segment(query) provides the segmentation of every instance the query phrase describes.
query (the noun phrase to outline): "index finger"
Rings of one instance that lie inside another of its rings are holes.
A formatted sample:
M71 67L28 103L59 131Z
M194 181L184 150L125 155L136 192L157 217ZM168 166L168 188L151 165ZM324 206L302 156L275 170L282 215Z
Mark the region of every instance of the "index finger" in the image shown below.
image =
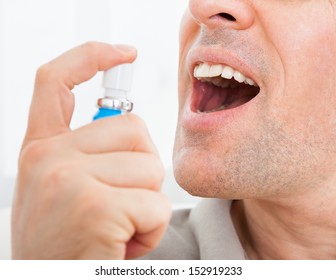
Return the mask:
M130 46L120 45L111 45L104 43L94 42L90 42L73 49L67 52L41 67L38 71L36 77L34 93L30 110L27 133L26 134L26 142L31 140L45 138L69 131L69 126L74 108L74 97L71 92L74 86L86 81L95 75L99 71L106 70L118 64L133 62L136 57L136 50Z

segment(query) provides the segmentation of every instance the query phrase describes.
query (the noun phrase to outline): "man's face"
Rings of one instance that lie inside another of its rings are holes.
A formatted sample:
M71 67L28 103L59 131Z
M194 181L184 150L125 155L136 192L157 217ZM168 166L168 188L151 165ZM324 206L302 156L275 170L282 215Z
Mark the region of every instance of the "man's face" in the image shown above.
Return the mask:
M179 79L179 116L174 154L174 166L176 179L181 186L194 195L229 198L280 197L309 192L320 186L334 182L336 162L336 13L334 1L324 0L191 0L181 25ZM239 82L229 79L234 74ZM218 77L222 74L228 79Z

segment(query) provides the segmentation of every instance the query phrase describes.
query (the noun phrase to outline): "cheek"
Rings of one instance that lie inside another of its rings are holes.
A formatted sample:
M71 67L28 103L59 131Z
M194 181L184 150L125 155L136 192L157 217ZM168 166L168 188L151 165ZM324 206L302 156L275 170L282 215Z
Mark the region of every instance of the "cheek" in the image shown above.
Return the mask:
M315 126L315 130L330 128L330 121L336 117L336 81L336 23L330 6L324 5L324 7L321 2L315 3L300 6L301 11L297 10L291 12L299 16L294 17L286 16L287 12L280 10L277 14L285 16L279 17L273 17L272 21L263 23L268 36L272 42L274 47L281 62L280 67L284 73L282 79L281 87L274 83L273 95L270 97L272 104L277 104L277 106L273 106L273 113L277 114L279 118L285 122L289 129L299 129L308 133L308 130Z
M269 46L276 50L275 56L279 57L283 68L286 81L298 89L307 85L311 86L312 84L328 86L330 80L334 79L335 74L336 56L336 21L334 17L334 11L326 1L319 1L317 0L298 5L294 3L286 5L279 5L275 16L266 16L271 10L271 5L267 6L260 13L260 15L266 15L260 19L266 34L266 36L273 46Z
M200 27L190 13L189 9L187 9L184 14L181 21L180 26L179 42L180 44L180 58L184 56L185 56L186 52L199 33L200 31Z
M178 83L179 99L179 104L181 109L186 101L188 89L190 86L190 77L188 73L187 62L187 56L190 49L197 38L200 31L200 26L196 23L194 19L191 15L189 9L187 9L182 19L180 26L180 30L179 53L179 66L178 71L179 79Z

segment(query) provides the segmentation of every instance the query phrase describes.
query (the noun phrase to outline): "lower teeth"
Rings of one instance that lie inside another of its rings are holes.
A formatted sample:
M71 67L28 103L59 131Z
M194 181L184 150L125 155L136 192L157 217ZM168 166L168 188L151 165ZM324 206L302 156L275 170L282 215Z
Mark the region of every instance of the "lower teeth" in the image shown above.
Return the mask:
M203 111L197 110L197 113L202 113L200 114L204 113L202 114L210 113L218 111L224 110L228 107L225 105L221 105L220 107L210 110Z

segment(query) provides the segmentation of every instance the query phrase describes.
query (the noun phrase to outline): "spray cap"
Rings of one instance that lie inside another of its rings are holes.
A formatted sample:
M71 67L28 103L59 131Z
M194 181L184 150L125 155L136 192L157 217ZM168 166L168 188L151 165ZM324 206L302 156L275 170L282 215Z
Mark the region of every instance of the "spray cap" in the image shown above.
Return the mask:
M127 99L127 93L130 91L132 78L133 66L132 64L126 63L127 64L122 64L112 68L104 72L103 81L102 85L105 89L105 97L110 98L118 98Z

